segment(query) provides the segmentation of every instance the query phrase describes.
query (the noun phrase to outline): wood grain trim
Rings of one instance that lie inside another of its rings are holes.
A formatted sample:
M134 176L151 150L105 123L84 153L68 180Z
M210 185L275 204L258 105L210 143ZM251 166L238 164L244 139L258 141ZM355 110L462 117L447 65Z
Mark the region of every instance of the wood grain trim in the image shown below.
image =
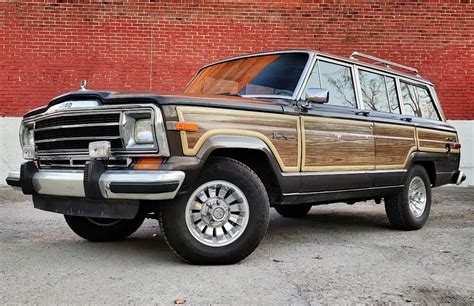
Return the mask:
M442 153L447 153L447 152L444 146L448 143L452 145L458 142L458 138L457 133L421 128L416 128L416 131L419 151L427 152ZM460 153L460 149L451 149L450 153ZM452 137L455 141L448 141L444 138L448 137Z
M352 125L367 126L373 124L370 122L362 121L358 121L351 119L330 118L318 117L306 117L300 116L301 120L302 150L302 159L301 171L308 172L312 171L316 172L325 171L347 171L370 170L374 170L374 165L367 165L349 166L345 165L337 166L307 166L306 163L306 142L305 121L308 122L341 123L348 122ZM350 135L355 135L359 136L359 134L355 134L346 132L340 132L341 134ZM328 131L327 134L334 134L334 132ZM373 138L373 135L367 135L367 137ZM325 133L325 131L317 131L321 133Z
M300 121L298 116L261 113L247 111L214 109L195 107L178 106L176 109L179 121L185 122L184 114L197 114L222 115L228 115L247 118L276 119L295 123L296 127L297 141L297 162L295 166L291 166L285 165L277 149L268 137L261 133L253 131L240 129L215 129L204 132L192 148L189 147L187 133L186 131L180 131L183 153L188 156L195 156L199 151L206 140L212 136L221 135L225 135L246 136L260 139L269 147L283 172L300 171L301 157L301 128Z
M411 159L412 153L418 150L418 144L416 131L415 127L411 126L402 126L394 124L375 123L374 133L376 149L376 162L377 160L377 139L384 138L382 139L403 140L408 140L413 141L413 145L408 151L403 164L375 164L375 170L399 170L406 169ZM407 130L413 132L413 138L407 137L380 135L377 134L377 128L384 128L393 130L393 134L395 135L397 130Z

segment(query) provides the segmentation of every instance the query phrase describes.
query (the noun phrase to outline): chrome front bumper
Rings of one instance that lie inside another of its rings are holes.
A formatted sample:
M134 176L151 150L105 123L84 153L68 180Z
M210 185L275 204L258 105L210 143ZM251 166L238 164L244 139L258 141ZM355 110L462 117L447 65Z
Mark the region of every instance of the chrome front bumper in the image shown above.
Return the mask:
M185 173L181 171L151 171L145 170L141 171L131 170L109 170L102 173L95 183L98 184L102 198L107 199L153 200L158 200L173 199L176 195L183 182L185 177ZM31 175L31 185L33 190L29 193L45 195L69 197L86 197L84 178L84 171L80 170L64 170L54 169L43 170L41 169ZM7 183L14 188L21 189L26 193L22 186L24 178L21 178L20 171L12 171L7 178Z

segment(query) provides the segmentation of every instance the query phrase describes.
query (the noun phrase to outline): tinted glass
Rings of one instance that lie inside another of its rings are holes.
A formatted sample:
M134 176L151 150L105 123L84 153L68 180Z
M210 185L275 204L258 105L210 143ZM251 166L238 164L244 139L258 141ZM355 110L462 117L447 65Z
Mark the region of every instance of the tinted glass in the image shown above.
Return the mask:
M330 93L329 96L329 104L356 108L357 107L353 83L351 69L350 67L343 66L322 61L318 61L320 77L320 85L316 88L321 88L328 89ZM316 65L314 69L318 68ZM311 89L311 86L307 87Z
M395 82L394 78L388 77L378 74L360 70L359 75L364 106L365 109L370 109L370 110L394 113L400 113L400 109L399 109Z
M431 119L439 120L439 117L434 106L434 103L428 90L425 88L401 82L401 88L403 105L405 113L409 115Z
M245 58L229 61L223 63L210 66L201 71L199 74L186 89L185 93L206 94L224 94L257 95L269 95L292 96L309 57L307 53L289 53L287 54L278 54Z

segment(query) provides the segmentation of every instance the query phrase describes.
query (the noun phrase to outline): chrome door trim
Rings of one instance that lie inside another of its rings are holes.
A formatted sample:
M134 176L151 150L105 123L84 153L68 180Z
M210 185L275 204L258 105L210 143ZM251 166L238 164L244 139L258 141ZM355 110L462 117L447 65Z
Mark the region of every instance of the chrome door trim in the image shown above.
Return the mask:
M400 188L404 186L402 185L395 185L393 186L373 187L366 188L348 189L337 190L325 191L310 192L296 193L284 193L283 196L289 196L312 195L323 194L334 193L347 192L376 190L390 189L395 188Z

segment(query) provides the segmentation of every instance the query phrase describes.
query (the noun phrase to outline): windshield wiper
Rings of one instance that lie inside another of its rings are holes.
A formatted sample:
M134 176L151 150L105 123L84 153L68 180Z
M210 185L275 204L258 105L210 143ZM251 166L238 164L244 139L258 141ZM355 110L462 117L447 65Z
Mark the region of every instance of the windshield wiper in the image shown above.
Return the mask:
M214 94L216 95L220 95L231 96L236 96L241 97L241 95L237 93L223 92L219 93Z

